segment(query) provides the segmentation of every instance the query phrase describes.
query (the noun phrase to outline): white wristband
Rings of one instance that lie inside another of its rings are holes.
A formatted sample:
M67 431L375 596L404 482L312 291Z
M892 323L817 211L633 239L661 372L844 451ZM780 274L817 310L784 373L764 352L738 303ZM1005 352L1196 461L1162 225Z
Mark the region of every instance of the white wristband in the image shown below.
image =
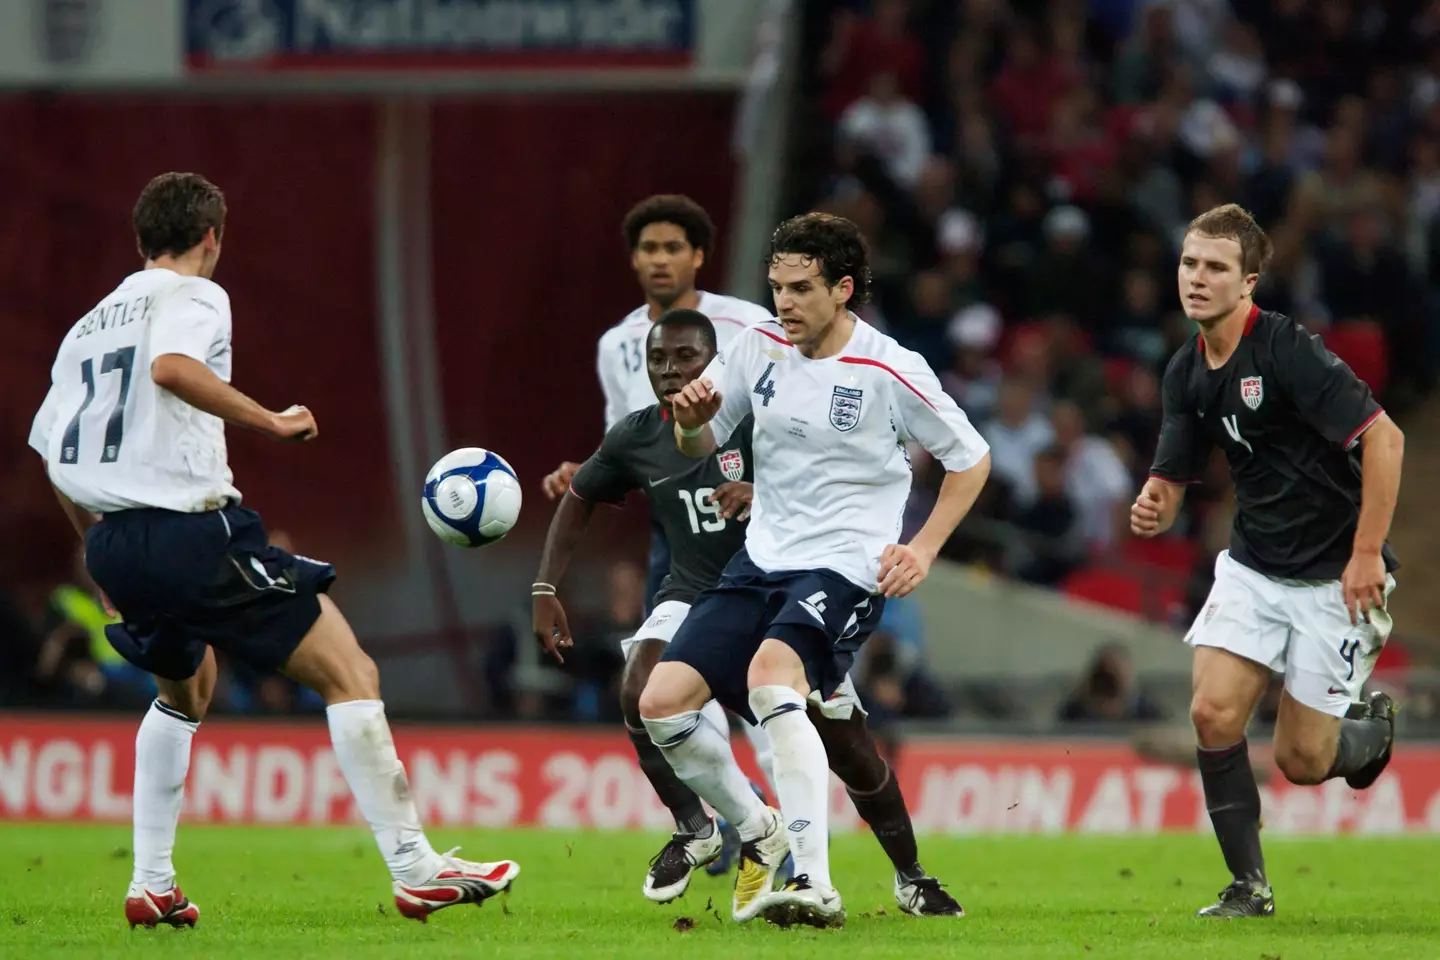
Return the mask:
M532 585L532 596L555 596L557 592L555 586L551 584L537 582Z

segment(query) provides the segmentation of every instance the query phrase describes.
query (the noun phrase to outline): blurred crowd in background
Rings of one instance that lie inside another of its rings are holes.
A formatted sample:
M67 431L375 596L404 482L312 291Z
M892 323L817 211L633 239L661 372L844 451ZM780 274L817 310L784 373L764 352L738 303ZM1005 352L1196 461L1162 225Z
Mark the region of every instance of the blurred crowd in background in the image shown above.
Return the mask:
M1161 620L1184 624L1206 596L1215 553L1227 543L1232 506L1219 453L1205 484L1192 491L1174 541L1151 545L1126 539L1128 506L1150 467L1161 417L1160 380L1169 357L1196 333L1179 309L1175 272L1179 244L1191 217L1224 202L1251 209L1274 242L1275 258L1255 293L1260 307L1288 313L1322 336L1399 417L1432 389L1440 353L1440 218L1440 3L1279 0L954 0L875 0L840 5L808 72L813 147L797 156L798 207L827 209L858 220L873 243L877 297L862 314L926 357L992 445L993 474L983 501L950 546L953 557ZM940 476L931 468L913 505L922 517Z
M1161 418L1160 379L1169 357L1196 334L1177 306L1175 267L1180 240L1191 217L1230 200L1251 209L1274 242L1274 261L1255 294L1260 307L1289 313L1326 339L1398 417L1433 389L1440 351L1440 3L1427 0L873 0L839 4L805 48L785 212L823 209L855 219L872 243L876 297L859 314L924 355L991 445L994 471L985 495L947 548L950 558L1180 626L1193 617L1208 590L1214 555L1227 544L1232 505L1222 456L1191 495L1175 536L1147 544L1126 536L1128 508L1151 463ZM485 668L493 715L617 722L618 643L641 620L644 578L637 557L614 568L607 609L592 611L562 683L516 682L533 651L523 635L497 645ZM56 589L46 623L11 625L31 640L6 651L3 698L116 705L144 701L153 689L110 652L82 564L72 583ZM945 717L957 709L1001 716L1009 707L934 687L924 672L925 628L912 604L898 602L866 648L856 676L876 719ZM1058 721L1157 719L1162 711L1136 684L1123 648L1106 648L1058 710ZM318 707L286 681L225 668L218 704L243 711L278 712ZM910 532L928 512L941 472L918 451Z

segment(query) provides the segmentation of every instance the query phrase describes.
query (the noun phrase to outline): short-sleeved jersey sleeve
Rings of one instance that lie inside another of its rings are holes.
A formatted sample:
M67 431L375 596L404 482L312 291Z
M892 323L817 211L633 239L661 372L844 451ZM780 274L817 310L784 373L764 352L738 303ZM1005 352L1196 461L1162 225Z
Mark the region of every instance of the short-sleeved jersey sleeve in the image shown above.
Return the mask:
M1276 376L1300 417L1329 441L1345 449L1352 447L1366 429L1378 418L1382 409L1368 385L1361 381L1346 364L1326 348L1320 338L1295 324L1278 329L1271 343Z
M223 289L212 283L198 281L179 284L168 296L155 315L150 328L151 358L172 354L180 354L208 364L220 346L229 338L231 324L229 299Z
M893 388L893 412L896 417L896 427L902 438L918 443L950 472L964 472L979 463L989 451L989 445L955 402L940 386L938 379L924 359L914 351L895 351L891 358L898 381Z
M1150 471L1151 476L1171 484L1187 484L1199 482L1209 444L1187 389L1188 369L1181 353L1177 353L1167 367L1162 383L1162 424L1154 461Z
M718 353L702 374L702 378L709 379L721 396L721 407L710 422L716 445L724 446L745 417L752 413L750 392L751 382L750 370L763 356L758 349L758 342L765 336L752 328L748 328L734 338L727 347ZM756 371L756 376L764 378L760 371Z
M599 449L581 465L571 482L571 492L580 499L591 502L620 503L637 484L628 464L627 451L631 442L631 431L628 419L618 423L608 431Z

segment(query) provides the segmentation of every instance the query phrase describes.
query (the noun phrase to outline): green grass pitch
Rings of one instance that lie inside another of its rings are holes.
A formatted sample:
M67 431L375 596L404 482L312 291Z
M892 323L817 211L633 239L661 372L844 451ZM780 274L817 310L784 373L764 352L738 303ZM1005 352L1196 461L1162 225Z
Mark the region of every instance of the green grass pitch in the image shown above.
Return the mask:
M129 930L120 909L130 870L129 831L125 827L0 824L0 957L136 957L379 960L495 957L635 960L756 957L811 958L1064 958L1309 960L1440 957L1440 840L1364 838L1272 839L1267 853L1279 911L1272 920L1201 921L1192 912L1212 899L1226 879L1212 838L1200 836L922 838L922 861L948 884L970 913L967 918L921 920L901 915L893 901L889 866L870 836L842 835L833 842L834 877L848 908L848 925L840 931L780 930L758 921L741 928L729 920L729 880L697 875L686 898L666 906L653 906L639 895L644 869L663 838L659 834L548 831L436 832L435 842L463 844L464 856L516 858L524 869L510 897L440 911L424 926L396 915L382 864L364 828L252 828L181 826L176 858L182 888L201 908L200 926L192 930Z

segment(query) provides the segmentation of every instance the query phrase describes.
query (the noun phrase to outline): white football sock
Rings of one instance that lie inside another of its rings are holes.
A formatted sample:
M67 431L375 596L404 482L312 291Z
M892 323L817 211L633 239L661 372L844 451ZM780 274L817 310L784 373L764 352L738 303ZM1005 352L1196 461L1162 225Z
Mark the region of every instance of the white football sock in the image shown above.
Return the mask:
M756 763L760 768L773 795L778 796L773 765L773 745L770 737L762 725L752 725L742 719L742 724L755 756Z
M133 836L134 858L133 882L157 893L169 890L175 878L172 856L190 758L192 740L199 723L156 699L143 719L136 737L133 795Z
M718 701L711 699L701 710L701 715L719 730L728 741L731 735L731 727L728 715L724 707Z
M813 887L832 887L828 855L829 770L825 746L806 711L805 699L795 690L781 685L766 685L750 691L750 706L769 734L773 745L775 779L782 817L787 826L789 844L794 860L794 875L808 875Z
M326 712L333 746L341 770L361 811L371 828L381 853L393 877L405 883L419 883L429 879L438 871L441 861L424 834L404 769L398 758L382 702L378 700L357 700L328 705Z
M667 718L643 718L652 740L661 750L679 778L737 829L742 840L757 839L769 829L770 819L768 808L755 794L735 759L728 740L698 711L687 711Z

